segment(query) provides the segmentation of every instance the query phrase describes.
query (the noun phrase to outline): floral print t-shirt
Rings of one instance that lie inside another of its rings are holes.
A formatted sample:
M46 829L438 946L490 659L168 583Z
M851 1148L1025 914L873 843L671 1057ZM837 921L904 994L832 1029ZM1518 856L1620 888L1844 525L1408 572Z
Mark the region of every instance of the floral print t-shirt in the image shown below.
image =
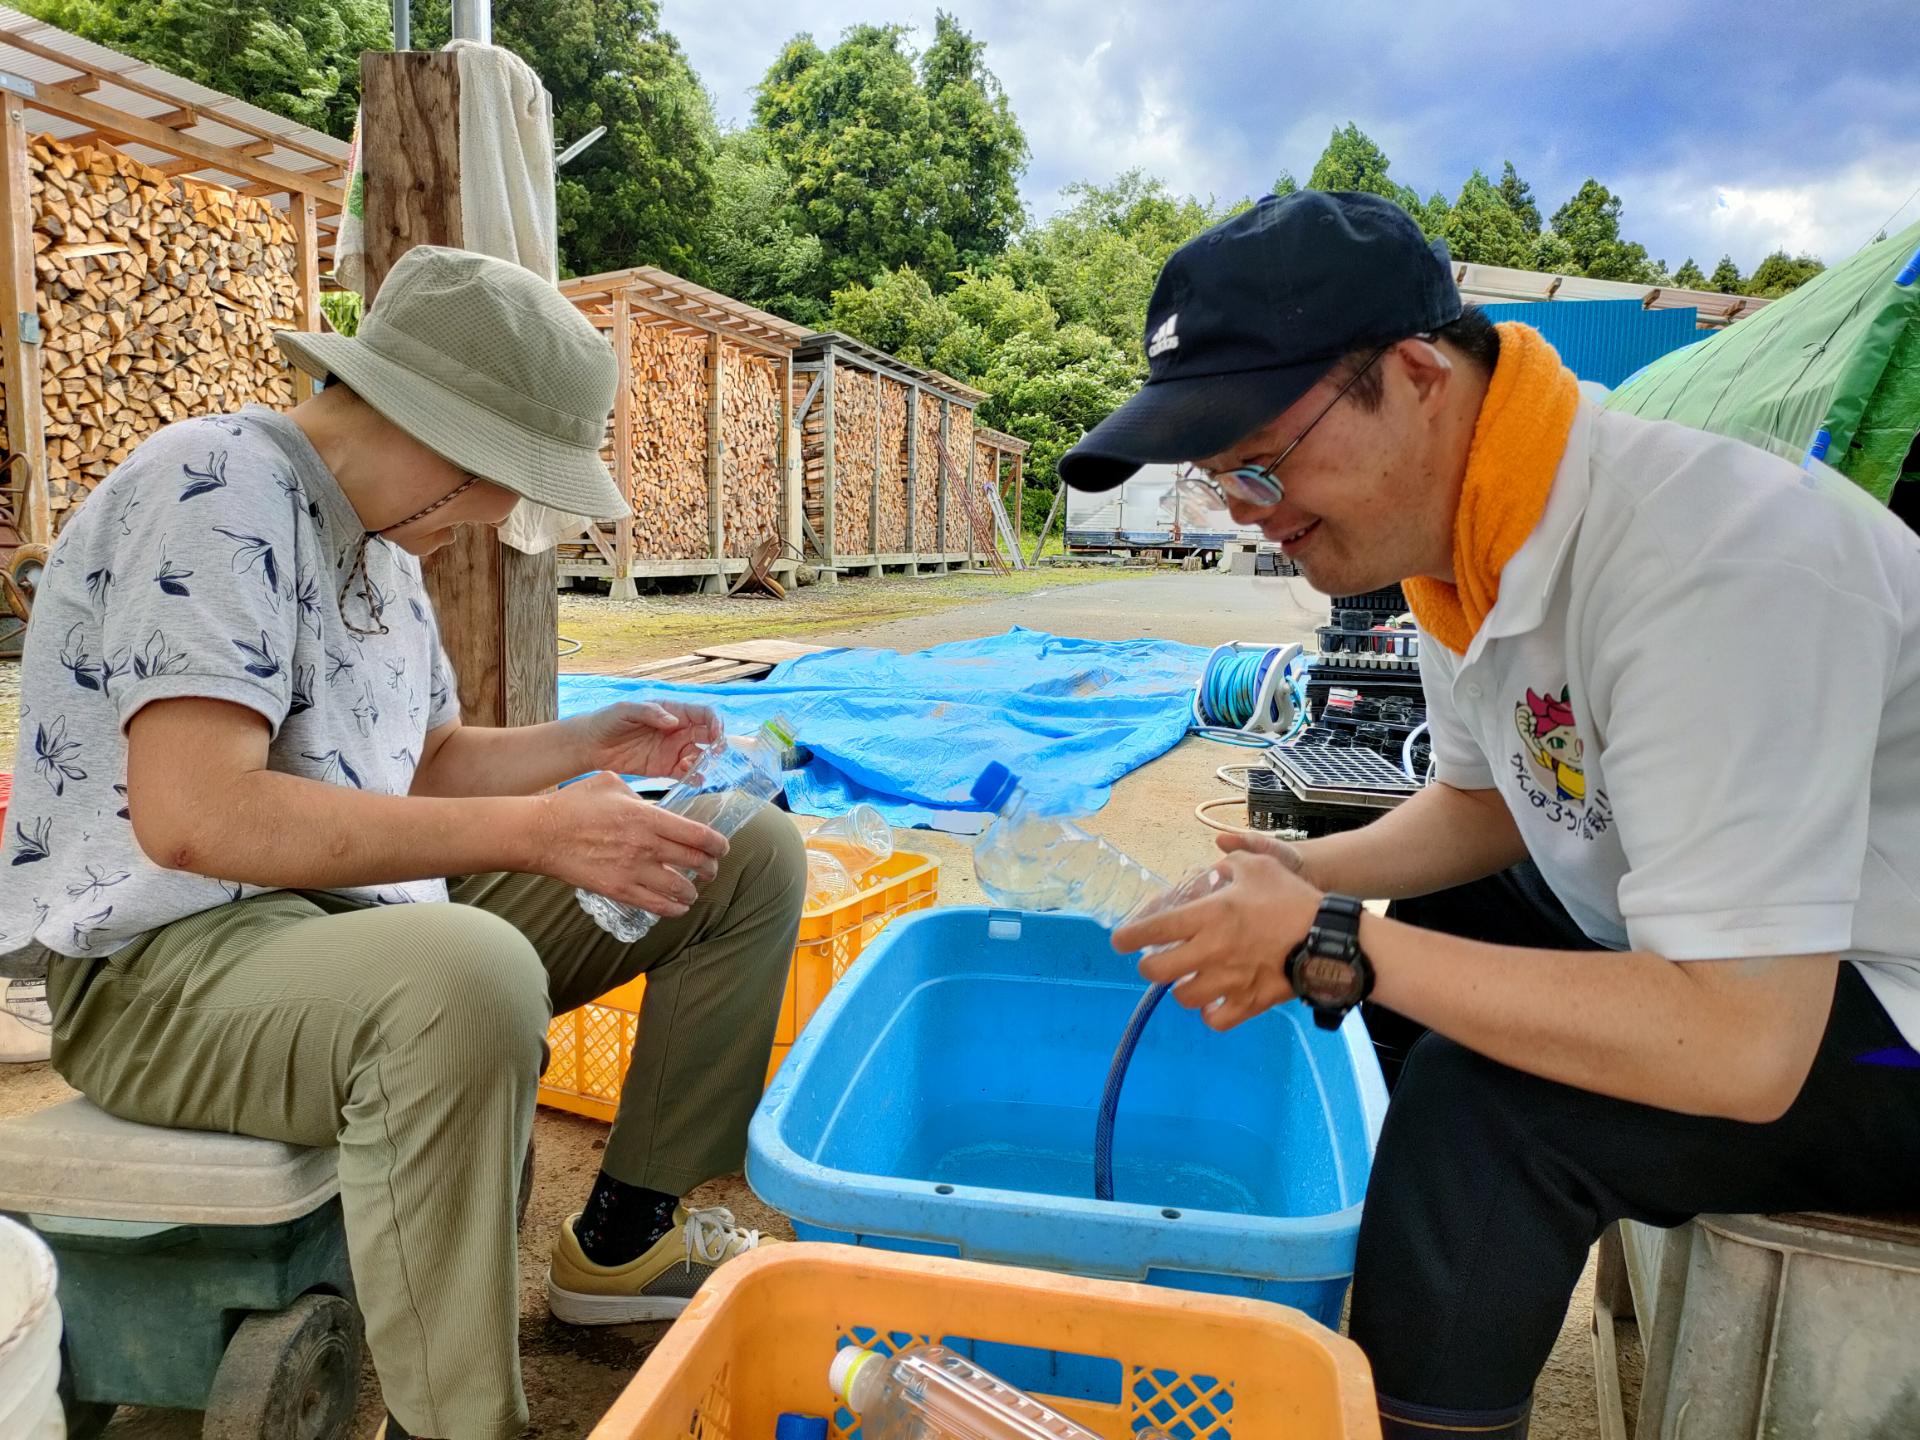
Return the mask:
M42 575L21 666L20 740L0 868L0 955L34 944L73 958L106 955L158 927L258 891L253 887L159 867L142 853L129 822L126 725L148 702L181 697L212 698L250 707L271 727L268 768L320 782L391 794L408 793L427 732L455 719L459 703L416 558L377 538L367 548L367 579L384 603L385 635L360 636L346 626L337 596L364 531L356 512L297 424L270 409L251 407L237 414L175 423L151 436L101 484L64 529ZM431 880L339 892L367 904L445 900L445 883ZM358 626L373 628L357 583L346 603Z

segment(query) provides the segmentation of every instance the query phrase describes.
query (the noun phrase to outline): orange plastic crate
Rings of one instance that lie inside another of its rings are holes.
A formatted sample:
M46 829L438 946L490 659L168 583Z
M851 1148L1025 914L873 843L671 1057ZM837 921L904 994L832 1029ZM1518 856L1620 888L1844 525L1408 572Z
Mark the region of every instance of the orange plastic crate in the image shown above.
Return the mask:
M764 1440L784 1410L827 1416L835 1440L858 1435L857 1418L837 1407L826 1382L831 1357L847 1341L890 1352L916 1342L965 1339L1074 1354L1110 1365L1115 1379L1113 1398L1069 1399L1034 1392L1054 1409L1109 1440L1124 1440L1151 1426L1190 1440L1378 1440L1380 1433L1368 1364L1356 1345L1297 1312L1264 1302L833 1245L794 1244L761 1249L726 1265L704 1286L589 1438L593 1440Z
M918 853L898 850L871 872L859 893L838 904L805 911L799 926L796 949L780 1011L768 1074L769 1082L797 1036L833 986L876 935L896 916L935 905L938 897L938 860ZM552 1058L537 1090L540 1103L611 1123L634 1046L645 977L638 977L574 1011L554 1017L547 1036Z

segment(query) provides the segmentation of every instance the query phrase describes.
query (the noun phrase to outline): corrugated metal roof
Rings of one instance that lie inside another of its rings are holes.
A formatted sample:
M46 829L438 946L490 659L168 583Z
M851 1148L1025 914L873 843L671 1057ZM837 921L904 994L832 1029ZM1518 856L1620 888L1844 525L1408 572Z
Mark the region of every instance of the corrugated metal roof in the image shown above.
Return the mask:
M0 74L21 78L35 91L96 77L98 84L83 98L132 118L156 123L194 141L232 151L259 141L264 149L252 159L288 173L339 184L349 155L348 143L163 69L86 40L0 4ZM32 130L68 141L101 129L34 104L32 96L26 96ZM136 139L113 139L113 148L148 165L172 166L178 158L173 153ZM239 190L255 182L212 163L179 173ZM184 109L192 111L192 124L166 123Z
M1692 309L1645 310L1638 300L1592 300L1575 304L1506 303L1484 307L1489 318L1498 321L1519 321L1539 330L1579 378L1614 387L1665 354L1707 337L1697 326Z
M1470 303L1487 304L1512 301L1635 300L1646 309L1694 309L1701 328L1715 328L1752 314L1770 303L1767 299L1666 286L1644 285L1454 261L1455 280L1463 298Z

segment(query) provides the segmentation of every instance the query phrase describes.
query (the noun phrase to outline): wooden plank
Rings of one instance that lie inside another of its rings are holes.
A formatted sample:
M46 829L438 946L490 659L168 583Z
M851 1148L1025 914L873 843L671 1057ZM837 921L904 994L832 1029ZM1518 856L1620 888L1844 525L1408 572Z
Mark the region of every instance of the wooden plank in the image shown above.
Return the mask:
M556 558L552 550L530 556L504 546L490 529L464 526L452 543L425 559L423 567L446 647L457 673L464 717L468 724L495 726L541 723L556 718L558 604ZM458 83L457 56L444 53L367 53L361 56L368 305L376 305L378 289L397 258L415 244L461 245L463 234L459 204Z
M949 459L951 402L942 396L939 435L940 450L937 467L936 527L935 552L944 556L948 549L948 520L947 515L950 481L950 466Z
M4 201L4 213L0 213L0 380L7 397L4 449L17 458L0 482L19 496L14 519L23 541L51 544L52 526L46 466L41 347L23 336L22 316L38 329L38 310L32 227L33 211L24 109L19 97L0 91L0 201Z
M203 167L273 186L273 193L307 193L336 206L344 202L344 190L320 174L302 175L117 110L86 97L71 95L39 87L27 106L123 136L127 140L147 144L177 156L200 160ZM4 43L16 43L9 36Z
M782 540L792 553L799 554L801 543L799 521L804 512L801 493L804 482L798 472L798 425L792 408L793 360L790 351L784 361L780 395L780 439L779 460L781 476L780 533Z
M1016 540L1024 523L1024 451L1015 451L1013 457L1013 472L1012 481L1014 490L1013 527ZM1018 559L1018 546L1016 542L1014 558Z
M707 376L708 386L706 419L707 431L706 475L708 496L709 553L716 558L726 555L724 504L724 441L722 433L723 399L726 375L725 352L720 332L716 330L708 336Z
M770 638L716 644L702 647L697 653L703 657L774 664L810 654L824 653L829 647L781 639Z

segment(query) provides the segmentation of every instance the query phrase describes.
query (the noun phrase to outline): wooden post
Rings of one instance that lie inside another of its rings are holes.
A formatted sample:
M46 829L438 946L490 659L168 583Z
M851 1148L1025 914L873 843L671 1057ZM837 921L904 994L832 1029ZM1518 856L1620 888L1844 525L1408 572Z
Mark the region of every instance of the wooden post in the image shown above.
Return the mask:
M725 379L725 353L720 333L716 330L708 335L707 455L706 459L709 545L715 571L703 580L702 589L707 593L725 593L725 544L722 416Z
M869 378L872 389L873 445L871 479L869 502L869 541L867 550L873 561L869 573L875 578L884 573L878 558L880 552L878 522L879 518L879 495L881 479L880 402L880 377L876 371L868 370Z
M804 502L804 478L799 472L799 452L798 421L793 409L794 370L792 353L790 349L784 357L780 407L780 426L779 459L781 474L780 535L797 555L804 555L800 519Z
M452 543L425 560L423 567L446 649L456 669L465 723L486 726L536 724L554 719L557 712L558 573L553 551L530 556L506 546L488 529L466 526ZM368 308L393 263L417 244L462 245L459 192L459 93L457 57L443 52L365 53L361 58Z
M976 499L975 474L979 445L970 436L968 445L965 484L966 488L963 512L967 538L968 568L973 569L976 564L974 529L972 518Z
M16 495L14 521L22 541L50 545L53 536L46 465L41 354L33 241L31 190L23 106L19 96L0 90L0 238L0 382L6 397L5 451L12 462L0 476L0 487Z
M838 561L838 544L836 524L836 451L835 447L836 365L832 346L823 351L823 371L822 392L818 402L824 406L822 494L822 540L826 548L823 558L829 568L827 573L834 574Z
M909 553L917 556L919 549L917 526L918 412L921 400L921 389L917 384L909 387L907 410L905 491L907 512L906 547Z
M320 251L317 222L317 204L312 194L301 192L289 195L289 217L294 232L295 252L295 277L297 288L297 325L300 330L315 332L322 330L322 318L319 305L319 271Z
M1014 504L1011 518L1016 551L1014 559L1018 560L1018 539L1022 532L1024 523L1024 476L1023 471L1024 451L1014 451L1013 456L1013 470L1012 481L1014 489Z
M632 504L633 439L631 405L631 370L632 354L631 309L625 293L614 297L611 336L616 359L618 383L614 412L614 476L622 497ZM632 575L633 551L633 520L630 514L615 521L615 567L609 590L610 598L625 599L638 598Z
M951 402L942 396L939 435L940 452L938 458L936 508L936 544L943 573L947 568L947 560L950 547L947 530L948 505L950 482L950 424Z

